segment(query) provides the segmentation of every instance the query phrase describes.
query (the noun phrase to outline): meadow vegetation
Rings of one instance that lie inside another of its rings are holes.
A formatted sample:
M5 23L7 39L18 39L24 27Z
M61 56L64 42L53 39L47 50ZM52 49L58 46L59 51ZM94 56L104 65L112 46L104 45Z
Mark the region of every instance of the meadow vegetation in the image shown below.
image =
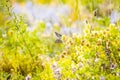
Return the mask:
M77 21L79 23L84 22L84 26L79 24L75 26L78 28L82 28L82 30L81 34L73 33L72 32L69 36L63 33L61 33L61 26L56 24L52 26L53 28L51 33L47 36L45 36L44 32L46 28L46 24L44 21L40 21L38 26L37 26L31 31L28 30L28 24L26 19L24 15L20 14L16 14L13 10L12 3L16 0L3 0L1 1L0 2L0 80L29 80L28 78L30 78L30 80L118 80L120 79L120 22L119 18L117 21L112 22L112 18L110 18L112 11L117 10L119 14L120 9L119 2L120 4L120 0L31 0L34 2L33 3L45 5L46 4L50 5L59 4L63 5L64 4L70 6L70 7L72 11L68 16L69 17L62 17L63 21L61 21L62 24L68 26L69 26L70 29L73 22ZM15 1L23 5L28 0L17 0ZM55 35L55 31L61 34L61 37ZM55 42L57 39L61 41L63 42Z

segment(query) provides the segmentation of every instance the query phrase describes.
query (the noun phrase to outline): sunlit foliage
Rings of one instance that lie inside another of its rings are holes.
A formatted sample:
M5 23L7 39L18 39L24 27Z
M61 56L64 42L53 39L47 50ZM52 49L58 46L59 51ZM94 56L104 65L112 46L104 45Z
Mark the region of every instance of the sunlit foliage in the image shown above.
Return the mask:
M112 11L109 11L114 8L118 10L119 12L119 8L114 4L118 4L119 0L114 0L116 1L112 4L113 0L110 0L111 7L107 10L106 8L102 11L100 6L104 7L108 0L95 0L97 1L91 0L69 0L71 1L65 0L32 0L34 4L35 3L40 4L45 4L52 5L62 3L60 4L65 4L70 6L72 10L69 16L67 17L63 17L64 20L60 22L62 23L70 26L76 21L77 21L81 22L85 20L85 26L77 25L77 28L83 28L83 33L82 35L75 33L76 34L71 33L70 35L61 34L61 28L62 26L57 24L57 23L52 25L53 28L51 34L50 32L48 36L44 34L46 27L47 23L41 20L35 28L31 31L28 29L29 25L24 15L17 14L13 11L12 7L12 3L15 1L20 3L24 4L27 0L16 0L12 1L12 0L4 0L0 1L0 80L30 80L28 79L35 80L107 80L111 79L112 80L119 80L120 78L120 20L116 21L115 23L111 23L109 17ZM87 10L84 13L83 10ZM90 13L85 13L88 11Z

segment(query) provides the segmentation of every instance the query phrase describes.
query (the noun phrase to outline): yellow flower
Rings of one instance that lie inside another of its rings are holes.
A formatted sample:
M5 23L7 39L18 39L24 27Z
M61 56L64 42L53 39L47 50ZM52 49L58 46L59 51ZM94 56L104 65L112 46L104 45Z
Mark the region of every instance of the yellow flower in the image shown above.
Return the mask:
M13 34L13 30L9 30L8 32L8 36L12 36Z
M66 41L66 36L64 35L62 35L62 39L61 37L62 41Z
M73 43L73 42L72 38L69 38L67 42L67 44L68 44L72 45Z
M110 28L115 27L115 24L110 24L109 26Z

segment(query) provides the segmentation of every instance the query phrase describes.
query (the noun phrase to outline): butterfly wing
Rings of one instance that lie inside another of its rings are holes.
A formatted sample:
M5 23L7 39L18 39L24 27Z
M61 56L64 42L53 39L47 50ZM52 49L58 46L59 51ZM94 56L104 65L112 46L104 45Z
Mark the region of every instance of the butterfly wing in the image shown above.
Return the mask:
M62 43L62 40L60 39L58 39L54 42L57 43Z
M62 35L56 32L55 31L56 36L60 39L61 39Z

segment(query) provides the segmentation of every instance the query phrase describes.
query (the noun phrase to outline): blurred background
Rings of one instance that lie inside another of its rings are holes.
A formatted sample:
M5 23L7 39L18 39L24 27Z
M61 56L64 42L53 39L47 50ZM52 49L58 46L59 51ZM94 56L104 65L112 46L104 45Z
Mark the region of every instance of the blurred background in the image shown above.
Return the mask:
M108 23L112 23L116 24L120 19L120 4L119 6L120 0L83 0L46 0L10 0L11 6L13 11L17 14L24 16L26 22L28 26L28 30L31 31L42 24L44 24L43 31L44 29L43 34L44 36L48 36L52 34L52 32L57 31L61 33L66 35L70 35L74 33L81 34L83 34L83 30L85 27L86 23L90 23L93 27L100 25L103 27L106 27L110 24ZM0 21L0 25L2 25L2 24L5 19L4 18L4 14L3 16L2 11L0 11L0 17L1 17Z

